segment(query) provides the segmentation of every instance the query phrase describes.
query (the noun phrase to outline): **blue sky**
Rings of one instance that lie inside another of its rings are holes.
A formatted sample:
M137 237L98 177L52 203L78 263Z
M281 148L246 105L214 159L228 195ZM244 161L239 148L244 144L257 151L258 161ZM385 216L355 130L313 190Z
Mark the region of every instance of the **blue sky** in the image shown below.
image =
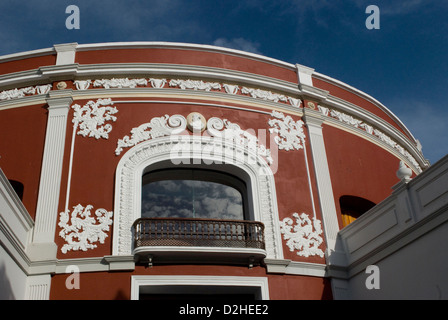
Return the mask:
M422 144L424 156L434 163L448 153L447 125L448 121L448 0L436 0L379 1L373 0L286 0L276 1L256 0L224 1L182 0L106 0L87 1L64 0L1 0L0 5L0 55L49 47L55 44L72 42L85 43L124 41L168 41L218 45L253 52L292 63L298 63L313 68L317 71L342 81L371 95L385 105L400 118ZM369 30L364 26L368 15L364 12L369 4L377 5L380 10L380 30ZM77 5L80 10L80 30L68 30L65 26L65 21L69 15L64 12L68 5Z

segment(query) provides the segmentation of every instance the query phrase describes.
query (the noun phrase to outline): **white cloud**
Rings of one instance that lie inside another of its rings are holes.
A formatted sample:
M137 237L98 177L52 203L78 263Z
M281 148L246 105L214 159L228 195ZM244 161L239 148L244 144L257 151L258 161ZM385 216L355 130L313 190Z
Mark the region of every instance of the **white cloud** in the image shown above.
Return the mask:
M254 42L243 38L235 38L231 39L223 38L219 38L213 41L213 45L242 51L249 52L257 54L262 54L259 49L260 45L258 42Z

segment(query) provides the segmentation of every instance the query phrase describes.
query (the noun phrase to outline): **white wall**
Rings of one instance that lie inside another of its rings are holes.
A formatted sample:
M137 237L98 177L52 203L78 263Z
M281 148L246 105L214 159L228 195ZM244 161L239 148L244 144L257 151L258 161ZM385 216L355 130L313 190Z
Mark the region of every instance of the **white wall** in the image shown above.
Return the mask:
M332 279L333 295L337 299L448 299L448 256L447 251L448 229L448 156L446 156L409 182L403 181L394 186L392 195L366 213L351 224L339 231L336 248L329 260L329 275ZM366 280L372 280L374 274L365 272L370 264L378 267L377 278L380 289L367 289Z
M448 257L446 249L446 243L448 232L448 222L443 224L415 240L410 243L393 254L388 256L375 264L379 269L379 289L367 289L366 284L366 280L372 274L364 273L359 273L349 280L350 297L353 299L407 299L448 299ZM447 211L444 215L448 215Z
M0 300L18 300L25 299L27 280L27 276L24 270L28 267L29 263L28 258L25 252L30 241L33 223L31 218L13 189L0 168Z
M4 250L3 246L0 246L0 300L23 300L25 297L26 282L27 278L26 274L20 269L14 260L12 260L8 253Z

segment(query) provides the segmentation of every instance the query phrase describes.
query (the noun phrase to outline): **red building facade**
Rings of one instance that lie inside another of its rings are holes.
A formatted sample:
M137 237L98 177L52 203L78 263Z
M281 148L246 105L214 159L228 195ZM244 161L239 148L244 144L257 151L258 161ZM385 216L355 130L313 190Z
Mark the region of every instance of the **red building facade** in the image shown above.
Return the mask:
M398 180L396 173L400 163L417 176L430 164L423 157L419 143L392 112L367 94L309 68L239 51L209 46L165 43L117 43L89 45L67 44L48 49L3 57L0 61L0 129L2 133L0 167L20 198L29 217L22 250L24 258L18 262L25 277L23 299L157 299L161 297L210 294L278 300L332 299L331 259L339 230L390 195Z

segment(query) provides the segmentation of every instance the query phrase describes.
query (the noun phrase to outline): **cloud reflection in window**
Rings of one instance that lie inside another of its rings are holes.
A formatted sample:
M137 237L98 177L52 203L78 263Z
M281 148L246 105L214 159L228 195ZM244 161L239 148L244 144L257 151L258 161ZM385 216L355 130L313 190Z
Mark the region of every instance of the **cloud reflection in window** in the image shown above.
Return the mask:
M151 182L142 186L142 217L149 217L147 218L160 217L195 218L244 220L244 215L242 194L236 189L230 186L216 182L196 180L179 180L172 179Z

